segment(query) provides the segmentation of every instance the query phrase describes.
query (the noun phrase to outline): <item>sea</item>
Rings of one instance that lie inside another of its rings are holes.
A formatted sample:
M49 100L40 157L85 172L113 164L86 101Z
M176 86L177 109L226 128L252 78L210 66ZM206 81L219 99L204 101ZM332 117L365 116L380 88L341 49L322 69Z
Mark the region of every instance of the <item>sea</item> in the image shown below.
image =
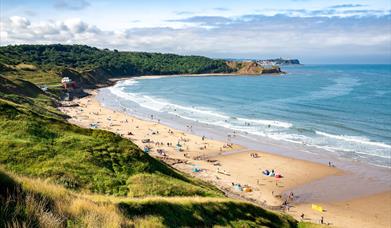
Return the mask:
M246 75L240 76L225 75L203 77L175 76L141 79L136 78L118 82L115 86L103 89L105 94L110 93L111 97L106 103L115 103L125 110L132 112L142 118L150 118L164 122L179 122L175 119L181 119L186 126L203 125L212 129L221 128L221 137L239 136L272 145L278 144L315 154L329 154L340 159L358 161L378 166L391 168L391 65L301 65L299 66L285 66L281 69L288 74L277 76L273 75L259 76Z

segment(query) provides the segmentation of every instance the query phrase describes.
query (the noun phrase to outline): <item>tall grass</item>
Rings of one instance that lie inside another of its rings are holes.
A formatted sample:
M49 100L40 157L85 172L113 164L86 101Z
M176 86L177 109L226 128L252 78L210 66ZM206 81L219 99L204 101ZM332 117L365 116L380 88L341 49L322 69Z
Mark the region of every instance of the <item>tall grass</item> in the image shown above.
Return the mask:
M196 227L211 227L215 226L232 227L258 227L262 226L273 227L296 227L296 221L289 217L264 210L251 204L226 198L206 197L157 197L137 198L95 195L71 192L63 187L40 180L12 175L0 170L0 184L2 188L0 192L0 202L2 206L0 210L0 227Z
M180 180L171 178L168 176L160 174L153 174L143 173L141 174L133 175L127 180L128 186L128 196L134 197L157 196L218 196L222 196L222 194L219 194L215 191L210 190L201 188L193 184L184 182Z

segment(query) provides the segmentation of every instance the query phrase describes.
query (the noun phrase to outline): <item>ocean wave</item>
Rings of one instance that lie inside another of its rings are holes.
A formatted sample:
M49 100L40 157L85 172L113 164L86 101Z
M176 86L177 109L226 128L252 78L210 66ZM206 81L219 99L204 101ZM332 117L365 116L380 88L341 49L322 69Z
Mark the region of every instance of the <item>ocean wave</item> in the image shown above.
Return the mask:
M145 108L151 109L155 111L162 112L166 112L172 114L174 114L186 119L211 124L218 122L222 125L225 125L233 129L237 125L246 125L247 122L252 126L269 126L281 128L289 128L293 125L290 123L274 120L252 119L242 118L230 116L226 114L218 112L209 108L203 107L192 107L175 104L167 101L150 96L139 94L129 92L125 91L126 87L131 86L137 84L137 80L126 80L120 83L119 83L112 87L109 87L110 92L115 95L124 99L129 100L135 102L141 106ZM239 129L241 130L249 130L247 129Z
M273 120L269 120L253 119L241 118L237 118L238 120L243 121L247 123L258 125L257 124L268 126L271 126L283 128L290 128L294 125L293 124L286 122L279 121Z
M117 88L126 86L130 86L133 85L138 84L138 81L134 79L127 79L129 80L125 80L117 82L113 87Z
M125 87L137 84L137 80L127 80L123 82L108 88L112 94L122 98L136 103L145 108L160 112L165 112L177 115L180 115L182 110L182 114L186 112L192 114L196 113L200 115L203 115L216 118L225 119L230 119L230 117L221 113L202 107L197 108L184 106L172 103L168 101L150 96L137 93L132 93L124 90L127 88Z
M358 143L360 144L364 144L372 146L380 147L390 149L391 147L391 145L386 144L381 142L374 142L369 140L368 138L359 136L338 135L335 135L319 131L315 131L316 134L331 138L345 141L350 142Z

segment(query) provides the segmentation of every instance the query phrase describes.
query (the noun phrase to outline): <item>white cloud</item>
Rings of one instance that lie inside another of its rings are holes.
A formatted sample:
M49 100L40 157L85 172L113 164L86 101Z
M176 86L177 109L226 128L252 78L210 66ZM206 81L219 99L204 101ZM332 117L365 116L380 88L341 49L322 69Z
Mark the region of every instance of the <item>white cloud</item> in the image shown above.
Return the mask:
M17 16L13 16L1 22L1 44L26 43L42 43L75 42L88 43L90 38L99 38L98 34L105 36L100 29L95 26L90 25L77 18L63 21L48 21L32 23L26 18ZM106 35L111 33L109 31Z
M17 16L13 16L9 18L9 20L11 24L11 26L13 26L17 28L25 28L29 26L31 24L29 20L24 17Z
M89 26L88 24L84 22L79 19L69 19L71 20L66 20L64 23L69 30L73 33L82 33L88 30Z
M30 22L27 18L15 16L1 22L1 45L20 43L75 43L86 44L103 48L114 48L124 50L164 52L172 52L182 54L200 54L215 57L290 57L303 58L307 60L323 58L321 56L354 56L363 55L388 57L391 50L391 36L389 28L390 16L346 17L342 18L336 17L291 17L279 15L271 17L260 15L247 15L233 18L223 17L192 17L179 20L187 25L180 28L163 27L147 28L133 28L122 30L108 31L89 24L79 19L72 19L61 21Z

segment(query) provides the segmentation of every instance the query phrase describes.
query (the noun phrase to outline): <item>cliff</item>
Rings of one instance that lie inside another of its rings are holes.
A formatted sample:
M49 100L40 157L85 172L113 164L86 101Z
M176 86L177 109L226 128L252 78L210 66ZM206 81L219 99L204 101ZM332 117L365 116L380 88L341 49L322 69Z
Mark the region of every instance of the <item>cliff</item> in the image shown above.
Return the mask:
M232 69L234 73L242 75L252 75L273 74L278 74L285 73L281 71L280 67L276 66L269 67L265 67L259 64L258 62L254 61L227 61L227 65Z

